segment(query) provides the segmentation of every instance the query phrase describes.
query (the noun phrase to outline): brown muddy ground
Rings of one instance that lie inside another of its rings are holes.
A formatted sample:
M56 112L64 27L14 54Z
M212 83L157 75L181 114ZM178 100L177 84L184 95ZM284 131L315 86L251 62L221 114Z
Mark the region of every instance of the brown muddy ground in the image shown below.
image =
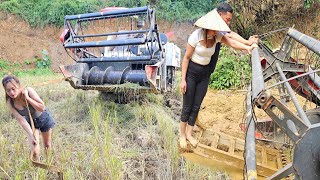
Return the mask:
M239 126L243 120L243 116L245 109L244 103L246 92L244 91L221 91L213 90L209 89L206 95L202 104L202 109L199 114L199 122L205 125L206 128L211 129L215 131L219 131L233 136L242 138L244 135Z
M244 117L246 109L245 105L246 95L247 94L246 89L240 90L214 90L209 88L207 93L201 106L201 109L199 113L199 122L205 126L205 128L218 132L221 132L235 137L242 138L245 136L244 131L240 127L241 124L246 123ZM258 120L263 120L270 119L266 113L262 109L254 108L254 114ZM298 96L298 100L304 105L304 99ZM272 90L273 95L277 96L277 89ZM293 110L293 104L289 103L289 107Z
M31 68L32 65L26 65L25 62L28 61L32 61L37 58L41 58L42 56L41 51L45 49L49 52L49 55L52 61L52 67L54 70L58 70L59 65L72 62L65 52L63 46L59 42L59 38L61 31L60 29L52 27L40 28L32 28L24 21L12 15L6 14L0 12L0 59L7 60L11 63L18 63L22 65L22 68Z

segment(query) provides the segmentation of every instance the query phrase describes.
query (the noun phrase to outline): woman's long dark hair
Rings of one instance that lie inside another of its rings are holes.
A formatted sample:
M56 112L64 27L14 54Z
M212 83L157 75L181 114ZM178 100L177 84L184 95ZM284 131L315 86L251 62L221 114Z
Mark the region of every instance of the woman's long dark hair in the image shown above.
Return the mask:
M208 48L207 41L208 41L207 37L208 39L208 35L207 32L208 34L208 29L202 28L204 33L203 36L204 36L203 39L204 37L205 47ZM214 41L216 41L216 37L214 37Z
M16 76L12 75L6 75L2 80L2 84L4 88L5 88L5 87L9 82L13 83L13 81L17 83L19 85L20 85L20 81L19 80ZM6 92L5 91L6 102L9 98L10 100L10 98Z
M207 41L207 34L208 30L207 29L203 29L204 31L204 37L205 47L208 48Z

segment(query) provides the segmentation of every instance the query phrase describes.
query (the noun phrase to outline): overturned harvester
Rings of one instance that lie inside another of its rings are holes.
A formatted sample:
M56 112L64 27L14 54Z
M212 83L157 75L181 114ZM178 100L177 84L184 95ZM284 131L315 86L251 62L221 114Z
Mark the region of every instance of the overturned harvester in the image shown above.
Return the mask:
M128 83L130 84L126 88L135 88L135 90L157 92L170 90L174 83L175 69L180 66L180 49L172 43L169 43L166 35L159 32L158 26L155 21L155 10L147 6L146 7L128 8L107 8L100 11L102 12L65 16L65 30L61 36L60 39L69 55L77 62L74 64L60 67L61 71L73 87L77 89L90 89L99 90L105 92L115 92L118 85Z
M319 138L320 132L320 111L319 107L320 101L320 79L317 73L320 72L320 42L317 40L290 28L277 31L268 33L260 37L259 47L254 49L251 56L252 66L252 83L248 88L246 100L246 128L246 137L245 141L211 129L202 128L202 130L195 134L200 143L195 147L189 146L187 150L191 152L196 157L200 156L222 167L226 165L228 169L239 170L245 170L245 179L253 180L262 178L281 179L290 176L290 178L310 180L320 179L320 142ZM267 113L260 117L255 113L256 107L260 108ZM200 127L204 127L198 120L197 125ZM278 41L281 37L284 39L282 43ZM271 50L276 49L281 46L279 50ZM265 118L266 115L271 118Z
M320 141L319 137L320 133L320 110L318 107L320 100L319 90L320 86L320 79L317 73L319 70L320 41L317 40L294 29L290 28L287 32L281 47L278 51L274 52L264 43L261 41L259 48L254 50L252 56L252 83L248 90L247 103L247 121L248 127L246 139L246 151L245 155L246 163L246 179L257 179L256 166L256 159L258 156L255 150L255 127L253 109L253 104L266 112L278 128L282 130L283 134L289 138L290 142L293 146L292 163L290 163L268 178L273 179L281 179L290 176L295 179L300 179L313 180L320 179ZM274 78L276 81L274 85L265 86L266 82ZM271 90L274 86L278 88L278 94ZM276 128L268 132L277 132ZM297 94L303 97L299 99ZM287 105L292 102L291 106ZM304 103L303 107L300 103Z

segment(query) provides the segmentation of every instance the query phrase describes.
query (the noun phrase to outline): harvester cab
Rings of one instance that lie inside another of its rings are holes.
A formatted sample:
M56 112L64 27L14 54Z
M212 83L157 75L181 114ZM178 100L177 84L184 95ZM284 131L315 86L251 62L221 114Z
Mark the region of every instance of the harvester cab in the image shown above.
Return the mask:
M76 64L61 66L60 68L63 74L70 83L73 88L79 89L90 90L89 89L115 93L119 87L127 89L133 89L140 92L165 92L171 89L174 84L175 69L180 66L180 50L175 44L168 42L168 38L164 33L160 33L155 16L155 10L147 6L143 7L131 8L112 7L103 9L99 12L75 15L69 15L65 16L65 29L60 38L61 41L68 54L75 60Z

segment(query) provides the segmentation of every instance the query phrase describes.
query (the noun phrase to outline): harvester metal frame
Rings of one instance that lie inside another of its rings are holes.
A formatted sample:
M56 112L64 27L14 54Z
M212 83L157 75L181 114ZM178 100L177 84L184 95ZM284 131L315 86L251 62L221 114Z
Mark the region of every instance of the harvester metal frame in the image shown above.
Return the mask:
M180 67L180 49L172 43L167 42L167 36L159 32L158 26L156 22L155 10L146 5L145 7L127 8L121 8L109 11L65 16L65 30L61 36L60 39L68 53L72 53L76 64L60 67L61 71L75 89L82 89L86 90L90 89L108 92L117 92L115 85L124 84L127 82L139 84L140 88L134 88L135 91L150 92L160 92L168 90L167 86L173 86L175 68ZM130 30L120 30L116 32L101 33L81 34L82 23L93 23L106 20L112 21L118 18L129 18L130 23L136 21L142 16L148 28L134 30L132 24ZM178 56L166 56L166 48L177 50L173 52ZM90 49L98 49L101 54L93 53ZM96 37L100 40L89 41ZM139 52L142 46L143 52Z
M319 56L320 54L320 41L319 41L292 28L289 28L281 47L277 53L273 53L269 48L262 43L259 43L259 48L253 50L251 59L252 63L252 81L251 85L248 89L247 104L247 114L246 118L247 122L246 144L245 153L246 165L245 169L246 179L257 179L256 160L255 127L253 111L254 106L263 109L271 118L289 137L292 141L294 146L292 163L289 164L268 178L270 179L281 179L290 175L297 179L319 179L320 175L320 161L319 157L320 147L320 142L319 138L320 132L320 113L318 108L306 112L298 102L295 92L300 95L319 105L320 99L319 93L320 83L319 77L316 73L318 69L314 71L299 63L290 56L293 47L295 43L299 43ZM279 100L274 96L265 88L264 83L274 77L279 78L277 84L281 99ZM295 114L290 111L286 105L289 96L292 101L298 114ZM260 55L264 58L260 63Z

